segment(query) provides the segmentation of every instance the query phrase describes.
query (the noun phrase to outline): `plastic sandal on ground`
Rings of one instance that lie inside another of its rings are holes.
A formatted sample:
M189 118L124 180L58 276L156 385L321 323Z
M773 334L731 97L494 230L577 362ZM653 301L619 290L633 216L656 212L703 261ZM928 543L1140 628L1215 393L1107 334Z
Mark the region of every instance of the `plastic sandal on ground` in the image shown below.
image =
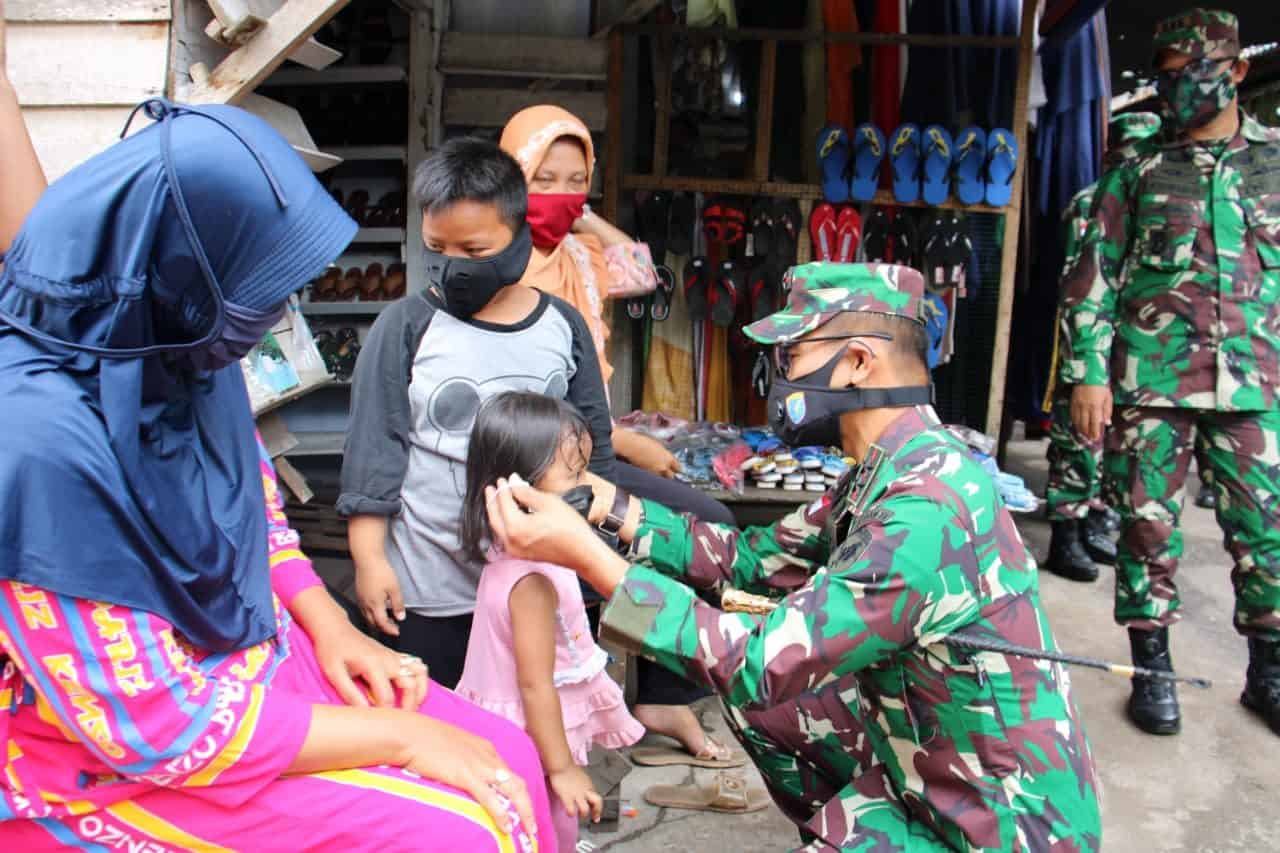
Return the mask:
M886 141L883 132L873 124L865 123L855 129L852 143L853 147L852 174L850 185L850 195L853 200L862 202L871 201L874 197L879 185L881 170L886 150Z
M1000 207L1008 205L1011 197L1013 178L1016 170L1019 153L1016 139L1010 130L997 128L991 131L988 140L986 202L991 206Z
M923 162L922 166L923 198L926 203L933 205L941 205L949 199L952 164L953 142L948 130L939 125L930 125L925 129L923 137Z
M972 205L981 203L985 200L986 190L985 178L987 153L987 133L979 127L970 127L963 130L955 139L955 153L953 158L954 180L956 195L961 204Z
M919 128L913 124L905 124L898 128L894 135L889 151L893 172L893 187L896 200L905 203L918 202L920 195L920 169L921 145Z
M834 204L840 204L848 201L849 195L848 171L850 158L850 148L848 135L844 128L832 125L822 129L818 136L817 155L822 177L822 189L825 200Z

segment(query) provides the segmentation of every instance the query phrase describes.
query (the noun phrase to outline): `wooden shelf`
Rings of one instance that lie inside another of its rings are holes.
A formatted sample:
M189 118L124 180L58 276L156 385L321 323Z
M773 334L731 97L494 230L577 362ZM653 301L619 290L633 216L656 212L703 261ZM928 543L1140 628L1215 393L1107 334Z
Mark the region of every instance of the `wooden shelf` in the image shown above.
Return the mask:
M772 196L820 201L824 198L820 185L763 181L695 178L676 176L659 177L654 175L633 174L622 177L622 187L626 190L661 190L675 192L697 192L709 195ZM936 206L922 201L902 202L896 200L892 191L881 189L870 203L879 206L891 206L946 209L980 213L1006 213L1017 209L1013 200L1008 206L999 208L984 204L966 205L952 198ZM859 205L866 202L850 201L850 205Z
M265 80L261 85L266 87L340 85L367 85L391 83L403 83L407 81L407 73L403 67L395 65L371 65L367 66L345 66L331 67L318 71L305 68L288 68L277 71Z
M439 64L440 73L451 75L465 75L599 81L605 81L608 48L605 42L593 39L478 33L447 32L442 35Z
M388 243L404 243L407 233L405 228L359 228L352 244L363 243L367 244Z
M405 161L407 157L407 146L401 145L369 145L365 146L338 146L327 149L326 153L340 157L345 161Z
M301 311L308 316L370 316L378 314L381 310L392 303L392 301L380 301L362 302L358 301L342 302L309 302L305 301L301 303Z
M331 377L306 384L302 384L279 395L270 398L254 409L253 416L257 418L272 411L306 396L315 391L335 384L336 380Z

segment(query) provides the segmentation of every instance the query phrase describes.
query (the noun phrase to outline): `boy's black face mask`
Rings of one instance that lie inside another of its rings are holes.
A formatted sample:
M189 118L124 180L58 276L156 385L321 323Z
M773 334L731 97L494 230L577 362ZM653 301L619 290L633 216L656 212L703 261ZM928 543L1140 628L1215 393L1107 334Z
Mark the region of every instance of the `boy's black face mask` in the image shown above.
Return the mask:
M449 314L461 319L468 319L490 302L500 289L517 282L524 276L532 251L532 243L527 223L515 235L509 245L495 255L482 258L453 257L424 248L429 282L439 290Z

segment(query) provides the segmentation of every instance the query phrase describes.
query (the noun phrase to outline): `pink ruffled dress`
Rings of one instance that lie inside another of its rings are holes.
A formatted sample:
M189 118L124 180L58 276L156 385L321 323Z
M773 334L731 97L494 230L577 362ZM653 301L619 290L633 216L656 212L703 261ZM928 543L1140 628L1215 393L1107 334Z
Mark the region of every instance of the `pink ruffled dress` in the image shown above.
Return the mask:
M532 573L541 574L552 583L558 598L554 682L559 694L567 739L575 764L586 767L592 743L614 750L633 744L644 735L644 727L627 711L622 690L605 671L608 657L592 637L577 575L571 570L551 564L517 559L495 553L481 575L464 671L455 692L466 699L525 728L526 721L518 683L509 602L510 591L518 581Z

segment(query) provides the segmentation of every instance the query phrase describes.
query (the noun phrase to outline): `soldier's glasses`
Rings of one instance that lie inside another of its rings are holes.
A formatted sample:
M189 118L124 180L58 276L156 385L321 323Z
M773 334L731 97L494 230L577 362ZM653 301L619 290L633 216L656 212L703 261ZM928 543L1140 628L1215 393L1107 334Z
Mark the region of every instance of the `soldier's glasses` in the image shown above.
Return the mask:
M778 376L789 377L789 370L794 360L791 349L799 345L817 342L850 340L858 338L873 338L888 341L893 341L894 337L891 333L877 332L864 332L842 335L830 336L808 337L789 342L776 344L774 348L774 361Z

